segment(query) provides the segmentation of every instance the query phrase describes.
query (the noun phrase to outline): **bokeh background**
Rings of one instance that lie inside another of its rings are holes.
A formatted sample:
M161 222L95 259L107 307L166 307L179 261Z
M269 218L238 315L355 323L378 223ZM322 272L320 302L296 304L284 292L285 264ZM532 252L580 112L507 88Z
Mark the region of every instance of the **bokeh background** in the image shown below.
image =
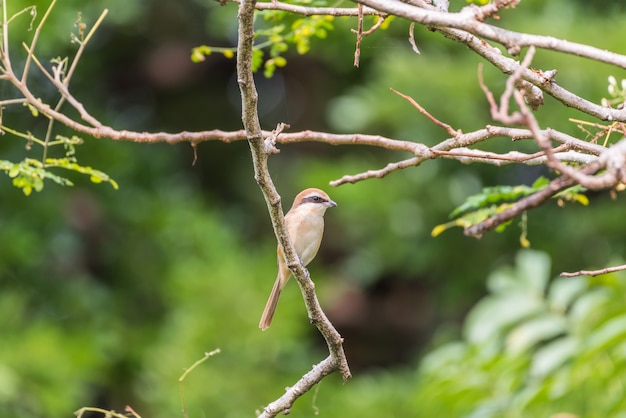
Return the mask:
M195 369L184 381L185 406L190 417L250 417L326 355L322 339L308 323L298 288L292 283L284 293L272 328L262 333L256 326L276 274L275 240L260 191L255 185L247 143L199 143L196 162L191 145L150 145L86 138L76 151L80 162L104 171L120 183L119 191L74 175L75 187L65 188L52 184L26 198L5 175L0 183L0 416L25 418L69 416L83 405L121 411L129 404L143 417L182 417L179 376L206 352L219 347L222 351ZM619 262L624 253L623 197L591 193L589 207L549 204L528 214L528 233L534 252L520 252L520 229L515 222L503 233L490 233L478 241L452 229L433 239L429 232L465 199L487 185L532 183L545 169L514 166L498 168L438 160L382 178L330 189L329 181L405 158L402 154L366 147L301 144L285 146L269 163L286 210L293 196L304 187L323 187L339 205L327 213L326 235L319 255L310 266L323 307L343 335L354 378L345 385L333 375L293 406L292 416L512 416L624 416L623 393L623 276L575 280L558 288L567 288L558 306L550 301L559 292L544 289L559 272L602 267ZM57 3L41 36L38 53L42 62L72 54L76 47L69 39L79 12L89 26L106 7L110 12L88 49L72 82L72 91L97 118L116 129L168 132L241 128L234 60L215 53L198 65L189 60L192 47L203 44L228 47L236 45L236 4L221 5L211 0L64 0ZM286 121L294 132L302 129L379 134L434 145L447 136L388 88L410 95L437 117L466 133L490 123L487 103L477 83L478 57L419 26L414 33L421 55L413 53L407 40L409 23L399 20L363 40L360 68L353 68L354 19L337 19L326 40L314 40L309 54L287 53L288 64L269 79L257 75L261 122L264 130ZM525 0L515 9L502 12L498 24L516 30L551 35L626 53L623 1ZM606 97L607 77L625 78L624 71L572 57L539 51L534 66L544 69L558 68L557 81L595 103ZM548 97L537 115L541 125L584 136L570 118L586 119ZM3 110L3 124L42 134L47 122L18 107ZM41 158L41 148L25 149L25 141L5 134L0 141L1 159ZM24 63L21 42L32 38L27 15L12 21L10 43L16 68ZM576 335L551 368L533 369L538 354L550 342ZM562 318L530 329L525 345L510 345L513 327L541 316ZM615 319L605 346L584 352L589 333ZM56 97L42 75L34 70L30 79L42 98ZM489 150L534 149L500 137L486 145ZM486 83L500 93L507 78L486 66ZM519 299L497 299L505 292L544 301L529 312ZM586 313L571 318L574 302L588 296ZM10 13L27 5L23 2L6 1ZM40 18L49 2L34 0ZM2 98L15 94L10 87L0 86ZM452 11L466 3L452 0ZM72 134L60 126L57 133Z

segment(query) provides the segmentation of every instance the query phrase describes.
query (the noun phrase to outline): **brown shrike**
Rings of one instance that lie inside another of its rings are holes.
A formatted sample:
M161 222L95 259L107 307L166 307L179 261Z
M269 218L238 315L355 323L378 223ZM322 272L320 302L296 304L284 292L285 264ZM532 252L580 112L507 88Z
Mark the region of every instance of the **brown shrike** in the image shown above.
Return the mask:
M322 239L324 227L324 215L327 208L337 206L326 193L319 189L309 188L301 192L295 197L292 207L285 216L285 221L289 237L298 255L305 266L309 264L317 254ZM291 272L286 264L282 249L279 245L277 250L278 266L278 274L258 327L263 330L267 329L270 325L276 309L280 295L285 285L291 276Z

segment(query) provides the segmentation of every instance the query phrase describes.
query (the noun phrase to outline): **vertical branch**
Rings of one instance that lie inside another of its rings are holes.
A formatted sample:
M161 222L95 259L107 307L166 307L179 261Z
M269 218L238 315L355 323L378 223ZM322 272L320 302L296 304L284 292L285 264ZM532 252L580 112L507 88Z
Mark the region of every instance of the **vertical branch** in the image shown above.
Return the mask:
M252 54L254 39L254 22L255 0L241 0L238 15L239 20L237 58L237 77L242 99L242 120L252 155L255 179L259 185L266 201L274 230L280 246L283 250L287 263L300 287L310 320L314 323L327 342L330 354L328 358L315 366L278 399L266 407L261 416L272 417L282 412L288 412L293 402L309 390L315 384L334 371L339 371L345 380L351 377L342 344L343 340L322 311L315 293L315 287L306 269L302 264L288 236L284 220L280 197L272 181L267 164L269 155L278 152L271 139L264 139L258 115L258 94L255 86L252 68Z
M72 76L83 53L87 45L90 41L108 13L108 9L104 9L103 11L90 30L82 41L81 39L79 47L65 76L62 83L68 87Z
M35 48L39 38L42 28L55 5L57 0L53 0L47 9L39 24L37 26L32 40L30 46L23 72L21 80L22 83L26 83L28 75L32 61ZM3 4L7 2L4 0Z
M2 60L6 67L4 71L9 72L11 67L8 53L9 53L8 27L8 18L6 0L0 0L0 4L2 8Z
M238 15L239 21L237 55L237 79L240 90L242 102L242 121L251 150L255 180L259 185L267 203L275 232L279 238L279 242L287 241L287 235L284 223L284 215L280 204L281 200L271 179L267 165L268 156L275 150L273 143L264 141L258 114L258 95L254 81L252 67L252 55L254 39L254 20L255 0L245 0L240 3ZM295 255L293 248L285 248L285 254L289 257Z
M357 6L358 8L358 15L356 35L357 37L356 42L356 46L354 56L354 66L359 68L360 62L360 49L363 36L363 5L359 3Z
M69 87L69 84L79 61L87 45L98 28L108 13L108 9L105 9L91 29L87 36L81 42L76 54L75 55L71 65L63 78L59 77L59 81L66 87ZM45 137L45 143L43 156L42 160L45 162L47 155L48 145L51 137L55 121L55 119L50 117ZM60 90L61 96L54 109L54 110L59 112L66 100L66 96ZM31 57L33 52L35 40L29 49L29 60ZM88 120L92 125L97 126L93 120ZM22 79L25 81L26 73L26 68Z

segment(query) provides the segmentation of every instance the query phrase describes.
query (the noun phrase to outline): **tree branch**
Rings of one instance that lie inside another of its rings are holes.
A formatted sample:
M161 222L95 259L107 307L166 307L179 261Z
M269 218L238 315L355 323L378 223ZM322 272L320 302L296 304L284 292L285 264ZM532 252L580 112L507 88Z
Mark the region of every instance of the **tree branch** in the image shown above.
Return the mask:
M582 44L575 43L546 36L524 34L506 30L481 22L478 18L485 13L476 13L476 7L468 6L458 13L440 12L433 7L428 9L411 5L395 0L362 0L358 2L383 13L399 16L421 24L439 32L448 38L464 44L506 74L512 74L519 65L517 61L502 54L500 50L487 43L483 39L494 40L505 47L516 56L524 46L531 46L574 55L609 64L626 69L626 55L619 54ZM527 70L522 73L522 78L538 87L566 105L603 120L626 122L626 109L613 109L595 104L559 86L554 79L556 71ZM497 4L501 7L509 3L508 1L498 1Z
M577 56L612 65L626 69L626 56L590 46L548 36L536 35L516 32L504 29L482 22L487 16L495 13L502 8L514 6L520 0L495 1L483 8L471 5L467 6L457 13L442 12L434 8L428 9L408 4L398 0L355 0L379 12L404 18L434 28L448 28L459 29L464 31L498 43L504 46L514 55L519 52L522 47L533 46Z
M241 0L238 16L239 20L237 58L237 72L242 101L242 120L251 151L254 168L255 178L261 189L268 208L276 236L285 256L286 261L301 289L310 320L318 329L325 339L331 355L305 375L277 401L267 406L261 416L272 417L283 411L287 412L294 401L327 375L334 371L339 371L345 381L352 376L342 347L343 339L330 322L320 307L315 291L315 287L306 269L299 258L288 236L281 206L281 199L272 181L267 164L268 155L275 153L275 147L272 139L264 139L259 120L257 108L258 96L255 86L252 69L252 57L254 34L254 22L255 0Z
M345 16L358 16L359 12L356 8L326 7L310 7L281 2L276 0L272 0L271 2L259 2L254 5L257 10L279 10L305 16L320 15ZM375 15L382 16L383 14L369 7L363 7L363 15ZM231 0L237 3L241 3L241 0Z
M296 400L307 392L324 377L336 370L332 356L328 357L316 365L295 384L293 386L286 388L285 393L279 398L266 406L258 418L265 418L274 417L282 412L285 415L289 414L291 407Z
M600 275L626 270L626 265L621 265L619 266L609 267L597 270L582 270L575 272L567 273L569 272L563 272L559 275L562 277L575 277L585 275L594 277Z
M549 183L547 187L534 194L520 200L507 209L479 223L465 229L463 233L467 236L472 236L479 238L485 233L510 220L520 215L525 211L540 205L559 192L575 184L575 181L570 177L559 177ZM592 175L601 169L600 164L596 161L584 167L581 172L586 175Z
M546 165L563 175L550 183L546 188L513 204L505 210L496 214L481 222L465 229L464 234L479 237L484 233L512 219L527 210L541 204L562 190L575 184L579 184L590 189L597 190L615 186L618 182L626 182L626 140L621 140L601 153L598 158L579 169L563 164L555 155L555 151L552 147L550 136L540 129L536 119L524 101L523 94L515 87L524 70L529 67L534 54L534 47L531 47L523 61L513 74L508 78L505 91L502 96L498 106L493 95L479 77L480 84L490 104L491 115L495 120L510 124L524 124L529 130L546 158ZM509 114L509 100L513 95L519 110ZM595 176L602 169L606 170L603 174Z

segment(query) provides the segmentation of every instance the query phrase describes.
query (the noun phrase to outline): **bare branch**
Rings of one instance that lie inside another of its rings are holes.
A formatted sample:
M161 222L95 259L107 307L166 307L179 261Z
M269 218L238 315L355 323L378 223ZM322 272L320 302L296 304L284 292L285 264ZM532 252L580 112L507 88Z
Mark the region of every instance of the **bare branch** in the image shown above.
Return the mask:
M453 137L455 137L461 133L460 131L456 131L448 124L442 122L433 116L420 105L412 98L399 92L392 88L391 91L399 96L403 98L413 105L417 110L428 118L431 122L445 130Z
M379 15L377 20L375 24L370 27L369 29L362 32L362 35L366 36L370 35L380 28L385 21L387 17L386 15Z
M42 28L55 5L57 0L53 0L50 4L40 22L36 28L30 46L30 50L33 51L37 43ZM32 53L29 53L27 57L22 76L21 81L22 83L26 83L26 82L30 68L32 57ZM8 56L8 46L5 46L6 51L5 52ZM3 9L7 9L4 6Z
M82 119L84 120L94 127L100 127L102 125L96 118L89 114L80 101L79 101L70 94L66 84L61 81L61 72L60 63L53 67L54 75L50 74L34 55L32 59L41 71L57 89L62 96L54 109L54 113L61 115L60 110L63 104L66 100L78 111ZM24 96L32 96L26 85L22 83L21 86L17 86ZM30 55L32 51L25 45L23 45ZM51 123L60 118L52 117L50 119ZM48 133L51 131L51 125L49 125ZM48 106L40 102L42 106L46 107ZM42 113L46 113L41 109ZM36 107L36 104L31 103Z
M363 5L359 4L357 7L358 11L357 22L357 31L352 31L356 33L356 43L354 55L354 64L353 62L354 67L359 67L360 63L361 43L363 36Z
M626 270L626 265L622 265L613 267L609 267L597 270L582 270L575 272L567 273L569 272L562 272L559 276L566 277L571 277L582 276L582 275L595 277L596 276L616 272Z
M349 183L354 183L365 180L375 178L382 178L394 171L410 167L415 167L422 163L425 159L415 158L411 158L409 159L394 163L389 163L385 168L377 170L371 170L355 175L346 175L339 179L330 182L329 184L334 187Z
M519 67L519 63L511 58L504 56L500 50L485 42L480 37L498 42L517 53L525 46L532 46L575 55L614 65L621 68L626 68L626 56L586 45L580 44L545 36L522 34L502 29L476 20L474 8L469 7L458 13L450 13L417 7L395 0L363 0L358 2L367 5L383 13L400 16L426 26L439 32L448 38L464 44L506 74L511 74ZM584 99L558 85L554 79L557 71L543 71L526 69L521 77L568 106L579 110L602 120L626 122L626 110L607 108Z
M616 66L622 68L626 68L626 56L583 44L563 40L548 36L534 35L511 31L481 22L489 14L495 13L503 7L518 3L518 0L506 1L497 1L484 7L495 7L495 9L482 8L469 5L457 13L451 13L417 7L398 0L358 0L358 2L380 12L404 18L427 26L437 28L460 29L464 31L498 43L504 46L513 53L518 52L524 47L531 46L551 50L582 57Z
M363 37L371 34L381 27L385 20L387 16L379 15L377 21L371 28L367 30L363 30L364 5L358 4L357 11L358 9L357 22L357 30L351 29L351 31L357 35L355 51L354 56L354 66L359 68L360 62L361 44Z
M304 16L320 15L343 16L358 16L359 12L356 8L320 7L310 7L291 4L273 0L270 2L259 2L254 5L257 10L280 10ZM363 15L376 15L381 16L385 14L368 7L363 7ZM241 0L231 0L237 3L241 3Z
M324 377L333 372L335 368L333 357L329 356L321 362L316 365L295 384L287 388L284 395L267 405L258 417L260 418L273 417L281 413L288 415L294 402L300 397L307 392Z

